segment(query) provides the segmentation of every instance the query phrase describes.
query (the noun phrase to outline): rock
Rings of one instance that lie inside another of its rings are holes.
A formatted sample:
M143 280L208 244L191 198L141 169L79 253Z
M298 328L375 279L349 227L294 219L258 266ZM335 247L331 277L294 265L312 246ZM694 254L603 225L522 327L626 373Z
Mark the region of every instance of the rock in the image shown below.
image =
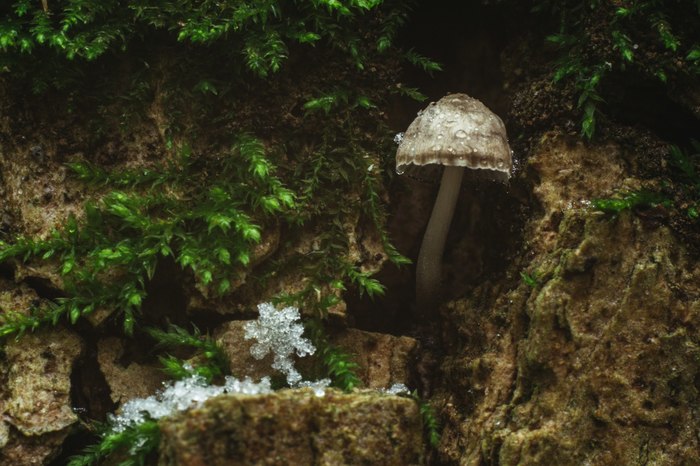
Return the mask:
M412 399L369 392L346 394L333 390L327 390L325 396L318 397L310 389L286 390L267 395L237 396L225 395L208 400L199 408L178 414L161 422L160 466L176 465L180 466L293 465L361 465L409 466L424 464L421 419L417 404Z
M271 366L273 362L273 356L269 354L261 360L257 360L251 356L250 349L255 342L254 340L245 340L244 335L245 335L244 326L247 321L230 321L220 326L214 333L214 338L217 343L223 350L230 362L230 370L233 375L239 378L245 377L249 377L256 381L261 379L262 377L271 375L272 371Z
M61 444L78 418L72 409L70 393L71 387L71 374L74 362L82 352L82 342L76 334L67 330L54 328L23 336L18 341L8 340L4 350L2 395L0 406L3 414L2 441L4 445L0 451L0 464L13 464L22 465L43 464L60 451Z
M29 313L32 308L41 304L41 301L35 291L25 284L19 284L0 278L0 309L2 309L3 313L8 312L25 314Z
M695 324L700 318L700 265L664 224L650 226L630 211L612 218L589 209L586 200L609 196L619 189L632 189L641 182L624 171L625 152L613 144L591 148L547 136L533 153L529 167L536 181L533 189L542 210L524 228L525 267L539 278L534 286L522 283L499 295L489 283L476 288L468 298L449 304L445 328L456 348L443 364L445 430L441 447L444 458L467 465L490 463L502 465L649 464L696 464L700 424L697 411L700 350L700 332ZM516 263L512 274L516 276L524 265Z
M410 384L412 378L411 369L414 353L418 346L418 342L412 338L362 331L355 329L347 329L331 337L330 342L351 355L351 359L358 364L357 373L365 387L378 389L387 388L396 383ZM215 339L227 355L231 363L230 370L237 377L249 376L254 380L271 375L273 359L271 354L259 361L251 356L250 349L255 340L244 340L244 326L247 321L231 321L220 326L214 334ZM309 366L312 358L296 358L298 367L304 372L304 368Z
M97 357L100 369L110 389L110 395L113 402L120 404L132 398L142 398L150 396L160 388L166 377L159 367L132 362L125 367L119 362L124 352L124 341L118 338L106 338L98 342L98 353Z
M0 464L11 466L44 466L61 451L63 442L69 431L60 431L33 437L26 437L19 435L13 435L7 445L4 446L0 452Z
M353 356L352 360L358 364L357 374L367 388L380 389L389 387L394 384L402 383L410 386L413 378L412 368L415 364L415 352L418 348L418 343L415 339L404 336L396 336L353 329L348 329L331 338L332 343Z

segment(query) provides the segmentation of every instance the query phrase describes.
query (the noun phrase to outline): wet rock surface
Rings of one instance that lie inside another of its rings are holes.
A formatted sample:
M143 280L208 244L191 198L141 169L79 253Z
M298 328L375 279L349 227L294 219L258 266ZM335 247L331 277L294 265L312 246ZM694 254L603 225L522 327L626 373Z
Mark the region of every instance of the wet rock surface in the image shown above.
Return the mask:
M119 404L133 398L143 398L153 394L160 388L165 380L165 376L157 365L153 364L149 365L132 362L124 364L120 361L124 359L125 341L118 338L107 338L98 342L97 362L110 390L110 397L113 402Z
M70 397L71 383L70 378L74 363L82 350L82 342L75 333L67 330L55 329L26 335L18 341L6 342L2 364L3 381L0 391L0 408L4 414L0 433L0 463L23 465L43 464L60 451L62 442L78 421L78 417L73 411Z
M415 378L415 363L420 346L417 340L404 336L396 336L373 332L367 332L350 328L334 336L331 342L351 354L353 361L358 363L357 374L367 388L384 389L396 384L403 384L411 387Z
M160 325L170 320L211 329L232 360L232 373L257 378L270 374L271 357L258 362L249 356L250 341L243 340L242 321L222 324L227 318L250 318L256 303L306 290L337 300L328 311L334 324L354 324L383 334L347 329L332 342L354 355L365 386L383 388L397 381L424 390L445 428L434 465L558 465L697 464L700 447L700 329L700 279L697 219L655 211L626 211L612 217L592 210L590 200L647 187L668 189L677 205L688 207L697 199L697 190L681 195L669 177L668 144L687 144L700 114L697 79L686 77L650 91L635 87L635 64L615 78L595 113L599 124L592 142L582 143L578 84L574 79L552 80L557 55L544 38L549 25L525 19L526 4L496 2L454 2L447 16L429 2L419 2L412 38L422 54L445 62L445 72L419 78L410 71L395 85L401 65L392 57L370 66L359 81L350 62L332 60L335 51L293 64L298 69L252 86L242 94L226 124L208 122L194 152L212 155L236 133L248 130L286 153L274 159L290 179L304 172L306 156L320 149L335 160L351 139L320 143L321 127L347 123L348 117L311 119L303 103L344 82L374 101L376 89L417 87L435 100L449 92L470 92L503 116L515 152L513 178L509 187L465 183L446 249L442 305L423 330L411 314L415 280L410 266L395 272L361 200L362 183L344 192L341 205L320 203L325 213L291 239L289 227L270 222L251 258L251 268L231 283L233 295L219 298L192 284L192 275L172 273L144 307L144 325ZM67 112L60 95L13 94L0 78L0 239L11 241L16 233L45 238L72 213L80 219L84 200L100 198L103 188L85 187L66 167L66 162L88 161L108 171L163 166L169 157L175 110L194 106L168 106L173 94L162 91L172 75L183 73L176 52L162 50L150 61L155 73L143 118L123 127L99 113L131 116L118 101ZM422 442L412 401L368 394L315 396L302 390L240 400L225 397L164 422L163 464L214 464L233 455L258 464L422 464ZM6 341L0 363L0 464L46 464L54 457L77 421L70 404L70 368L82 350L80 337L62 327ZM421 104L399 97L375 112L357 108L352 126L372 164L366 167L371 174L383 169L379 202L387 205L389 238L401 253L414 258L435 196L435 188L391 177L393 148L375 147L377 125L405 119L395 130L404 130ZM123 349L129 340L112 339L115 321L112 309L95 309L87 339L115 403L153 393L163 373ZM62 296L66 287L56 262L2 263L0 285L0 308L25 312L40 300ZM377 277L389 289L373 301L327 283L311 283L303 268L322 260L329 250L319 240L332 224L342 235L343 260L364 274L382 270ZM416 353L430 363L415 386ZM327 174L331 191L343 185L341 170ZM690 113L676 117L669 113L668 99ZM131 81L129 67L114 74L117 80ZM607 25L593 16L586 19L593 28ZM617 109L625 98L641 105ZM455 38L449 23L458 25L463 36ZM422 346L401 334L421 335ZM616 11L620 2L607 2L607 11Z
M424 464L422 446L422 429L417 404L411 399L373 393L344 394L329 389L323 397L319 397L309 390L285 390L269 395L241 396L222 396L208 400L201 407L160 422L162 434L159 465L193 466L198 465L310 465L363 465L410 466Z
M695 324L700 316L700 266L665 225L647 223L630 211L613 218L592 210L586 201L640 183L624 171L625 153L614 145L587 148L559 138L545 137L528 163L541 211L528 222L524 234L527 261L520 265L536 282L528 284L513 282L511 290L484 285L476 289L473 297L452 302L444 310L447 322L456 325L457 331L445 327L446 340L454 347L442 366L446 381L455 385L443 387L444 412L448 421L442 447L444 459L465 464L537 465L553 464L693 464L698 448L697 386L700 332Z
M366 388L384 389L398 383L410 385L414 377L414 364L419 345L415 339L404 336L400 337L373 332L368 332L355 329L347 329L331 336L331 343L351 355L351 360L359 365L356 372ZM246 340L244 327L247 321L231 321L218 328L214 335L218 343L223 349L230 361L231 373L241 377L251 377L254 381L270 374L270 369L274 358L269 354L259 361L250 355L250 347L254 344L254 340ZM308 372L312 372L312 362L306 358L295 358L299 367Z

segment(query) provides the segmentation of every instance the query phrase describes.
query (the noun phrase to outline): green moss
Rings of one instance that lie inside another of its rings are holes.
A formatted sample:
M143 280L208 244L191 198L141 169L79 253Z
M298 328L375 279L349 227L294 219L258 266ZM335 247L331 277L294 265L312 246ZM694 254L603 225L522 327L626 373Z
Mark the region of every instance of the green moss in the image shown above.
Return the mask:
M223 351L210 336L201 334L195 326L192 333L181 327L172 324L165 330L154 328L147 328L146 332L157 342L157 347L174 349L183 347L193 349L197 352L191 359L198 359L193 365L191 360L186 362L179 358L170 355L159 358L164 368L164 372L172 379L177 380L189 377L194 374L203 377L209 384L215 378L227 373L230 365L228 358Z
M532 288L538 287L539 281L538 273L536 272L529 273L525 272L521 272L520 275L523 282L524 283L528 286Z
M697 22L700 17L700 6L695 2L662 2L647 0L623 4L619 2L604 0L589 0L584 2L539 0L535 4L535 10L551 19L558 27L558 31L546 38L562 52L552 78L554 82L571 82L578 93L576 105L582 116L580 133L590 140L595 134L597 120L606 101L612 97L604 87L610 75L632 69L642 78L663 83L686 77L696 77L700 72L700 46L696 33Z
M56 230L47 241L22 236L10 243L0 243L0 261L23 260L54 261L62 276L68 296L44 308L35 309L25 322L19 314L4 320L0 334L20 332L45 322L54 323L65 315L72 323L101 307L116 310L121 315L125 334L131 334L146 294L146 284L153 276L160 259L170 258L193 275L196 283L214 293L225 294L250 262L254 246L261 241L263 226L271 220L293 215L297 207L294 194L277 178L260 141L244 134L236 140L228 153L209 163L214 176L199 170L189 150L182 149L177 162L161 170L134 172L130 171L107 173L84 162L71 165L82 181L132 189L108 192L99 202L89 202L85 207L83 222L70 217L64 228Z
M407 18L408 2L361 0L291 2L278 0L222 2L129 2L81 0L43 3L19 0L0 7L0 65L9 94L28 97L13 104L29 114L46 112L48 122L70 120L66 127L84 129L87 137L63 134L73 149L68 164L74 180L83 183L86 201L82 213L68 219L47 238L22 235L0 241L0 263L25 263L53 268L61 277L63 298L48 300L30 311L3 308L0 318L1 337L63 322L74 323L99 309L108 310L127 335L140 331L149 284L156 273L165 273L163 263L176 264L176 280L210 298L232 298L246 307L290 270L303 289L279 294L274 299L302 308L318 318L315 338L325 374L346 391L360 385L351 356L328 343L323 331L323 319L345 289L353 287L373 298L385 289L372 275L377 268L351 256L353 227L378 242L385 258L398 265L409 263L391 244L385 228L384 186L391 174L388 159L394 153L393 134L385 124L385 110L394 93L422 99L419 91L398 81L402 64L410 64L428 72L439 71L439 65L420 55L395 47L395 38ZM149 332L164 347L184 346L196 350L199 374L214 379L226 371L219 351L206 336L172 327ZM136 445L144 445L133 461L141 461L155 441L149 425L116 435L97 432L101 442L70 464L87 465ZM105 145L122 140L152 126L157 147L138 146L139 158L117 152L106 161L95 154ZM175 378L186 375L181 358L162 357L167 370ZM277 235L281 241L265 249L266 238ZM312 252L299 252L306 244L314 244Z
M616 198L598 199L591 200L591 206L595 209L610 214L616 215L623 211L639 207L644 208L653 207L657 205L670 205L670 200L661 194L645 190L635 191L636 192L620 193Z
M134 424L117 433L106 426L96 426L99 442L85 450L82 454L73 457L68 461L68 466L88 466L98 464L107 457L120 458L118 466L137 466L146 464L147 460L158 447L160 440L160 429L157 421L149 420L140 423Z
M700 143L691 140L692 149L686 150L674 145L669 146L669 164L671 169L661 191L642 190L631 192L622 192L611 198L603 199L595 199L591 201L591 206L595 209L612 215L616 215L626 210L643 209L658 207L671 210L675 214L679 214L695 222L698 218L698 208L700 204L700 172L697 167L700 160Z
M17 55L48 51L70 60L79 59L93 61L109 53L126 49L141 38L157 32L163 32L180 42L202 47L224 41L231 42L233 53L242 57L248 69L262 78L278 71L289 56L289 49L297 44L308 46L324 41L352 57L358 67L363 66L364 51L355 26L365 13L378 9L383 2L366 0L287 2L278 0L223 2L155 2L148 0L131 1L127 4L114 0L99 1L87 0L76 0L68 2L31 2L26 0L5 3L1 10L3 20L0 24L0 49L14 56L8 58L6 67L18 65ZM398 9L389 15L390 23L385 26L376 46L386 51L393 42L397 28L404 20L404 13Z

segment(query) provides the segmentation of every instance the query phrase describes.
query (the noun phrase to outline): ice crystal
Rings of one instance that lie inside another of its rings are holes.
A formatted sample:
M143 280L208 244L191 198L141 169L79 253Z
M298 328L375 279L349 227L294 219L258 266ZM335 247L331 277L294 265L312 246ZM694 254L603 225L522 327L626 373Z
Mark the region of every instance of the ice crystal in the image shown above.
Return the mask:
M400 145L402 142L404 138L404 133L402 132L400 132L395 135L393 140L395 144Z
M313 382L309 381L303 381L299 382L297 386L300 388L311 388L314 392L317 397L323 397L325 394L325 389L329 387L331 383L331 379L325 378Z
M300 358L315 353L315 348L310 341L302 336L304 329L303 325L299 323L300 315L299 310L291 306L278 311L271 303L263 303L258 305L259 316L256 321L246 323L244 327L246 340L255 339L256 343L252 345L250 352L253 357L259 360L263 358L269 353L273 353L274 357L272 368L285 374L289 386L293 387L298 385L303 379L295 367L291 357L295 352Z
M159 419L177 412L198 406L209 398L226 393L231 394L262 394L272 392L269 378L265 377L258 383L253 382L249 377L241 380L228 376L223 386L208 385L203 376L194 375L178 381L166 383L164 389L155 395L144 398L131 399L122 406L121 414L109 416L113 431L120 432L133 425L141 423L148 419Z
M393 384L390 388L384 390L385 393L392 395L405 395L410 394L410 391L406 385L402 383L395 383L397 384Z

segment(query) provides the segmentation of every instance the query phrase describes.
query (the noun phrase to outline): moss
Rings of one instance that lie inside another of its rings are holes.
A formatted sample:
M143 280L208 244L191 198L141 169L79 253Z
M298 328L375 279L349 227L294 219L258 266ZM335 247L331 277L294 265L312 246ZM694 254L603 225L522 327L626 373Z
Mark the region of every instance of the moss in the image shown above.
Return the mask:
M116 324L125 335L154 346L143 334L145 326L161 327L171 320L188 327L192 319L207 328L221 320L214 313L243 315L262 300L290 303L321 320L342 304L341 293L350 288L375 297L385 289L372 275L388 260L401 265L409 261L394 248L385 230L384 184L391 175L387 168L393 135L387 127L385 110L396 93L420 94L399 81L399 72L405 64L434 72L439 66L414 51L399 49L394 40L409 11L403 2L346 1L338 2L226 2L211 10L208 4L151 5L148 1L130 3L77 1L70 4L18 2L1 7L0 34L3 105L3 111L24 117L3 123L3 129L19 144L3 148L0 177L13 183L7 207L19 220L0 239L0 262L18 276L47 279L47 298L27 310L2 308L0 334L8 336L66 322L81 328L90 322L98 333L112 333ZM320 346L328 369L338 384L349 389L359 384L348 356L338 348ZM200 368L213 378L220 376L216 352L203 337L177 331L155 333L161 341L176 337L204 354ZM184 291L174 307L156 291L155 280ZM164 359L173 375L182 375L181 359Z
M595 135L597 123L607 102L615 99L615 77L631 72L649 85L655 81L663 86L688 79L696 79L700 71L700 41L695 27L700 11L692 2L666 2L640 1L630 5L622 5L614 1L560 2L542 0L535 2L535 9L552 20L558 30L547 37L547 41L557 46L562 51L553 76L554 82L569 82L575 90L575 106L581 116L581 134L589 139Z
M373 297L384 289L371 275L387 258L399 264L408 262L391 244L385 230L381 190L386 173L382 152L391 147L391 135L382 122L380 106L385 105L397 80L397 65L402 58L430 71L438 66L414 52L401 51L392 41L406 13L404 6L356 1L303 8L287 6L277 12L276 2L254 6L241 18L232 7L214 14L205 7L164 7L159 10L108 3L99 8L87 3L76 9L53 7L48 15L37 5L18 6L9 13L4 45L12 62L6 87L25 94L34 60L14 53L24 47L58 60L73 59L83 74L55 87L36 84L66 72L64 67L43 70L30 80L58 108L71 108L78 128L87 120L100 122L102 136L89 145L100 147L100 139L124 139L110 132L116 126L131 132L146 121L154 125L162 140L149 143L154 161L129 153L125 159L114 153L115 170L104 170L104 161L83 155L91 152L79 138L67 144L82 149L68 159L74 178L96 186L92 201L64 228L57 228L48 240L27 234L2 244L1 260L54 260L70 296L49 308L37 309L30 321L6 319L3 333L20 332L67 317L73 322L99 308L116 309L127 333L132 332L157 264L172 259L194 280L194 293L210 299L238 292L259 298L270 279L293 267L297 272L296 282L309 284L303 289L276 291L277 298L324 316L341 288L353 287ZM353 257L353 229L372 230L381 243L380 260L370 265L365 257ZM282 226L285 240L259 255L256 248ZM291 253L310 240L316 247L312 256ZM64 222L60 219L37 218L44 230ZM152 38L147 47L132 48L140 36ZM48 164L60 165L52 146ZM267 26L255 22L274 11ZM236 54L243 53L248 71L240 66ZM126 95L121 102L111 101L109 95ZM337 87L339 82L354 82L353 88ZM105 17L112 17L110 33L105 28ZM46 43L38 36L40 22ZM28 104L42 109L39 100ZM363 16L370 9L377 17ZM34 45L25 47L22 36ZM313 230L313 239L302 235ZM75 28L77 17L84 26Z

